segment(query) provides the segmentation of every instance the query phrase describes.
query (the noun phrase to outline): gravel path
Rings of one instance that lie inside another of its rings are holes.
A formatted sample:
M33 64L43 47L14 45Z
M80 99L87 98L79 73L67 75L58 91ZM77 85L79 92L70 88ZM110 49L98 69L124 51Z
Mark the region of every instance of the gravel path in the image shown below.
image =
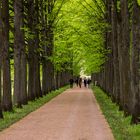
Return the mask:
M37 110L31 113L27 116L7 129L3 130L5 131L0 132L0 140L114 140L112 133L104 117L101 112L99 107L93 94L91 90L83 87L81 89L76 87L75 88L67 90L62 94L58 96Z

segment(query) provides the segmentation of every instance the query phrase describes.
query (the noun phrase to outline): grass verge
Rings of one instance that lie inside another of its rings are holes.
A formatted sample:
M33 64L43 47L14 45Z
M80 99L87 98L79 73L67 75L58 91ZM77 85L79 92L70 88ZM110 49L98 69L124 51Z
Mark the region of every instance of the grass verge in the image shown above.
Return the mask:
M140 125L130 125L131 117L124 117L123 112L119 111L119 107L114 103L112 103L111 99L98 87L93 87L93 89L94 93L103 113L109 124L111 128L113 133L116 140L140 140Z
M53 91L45 96L34 101L28 103L28 105L24 105L23 108L19 109L21 108L14 108L13 112L5 112L3 113L4 117L4 119L0 119L0 131L1 131L6 128L8 127L19 120L24 117L30 113L34 111L43 105L48 102L55 97L64 91L69 87L67 86L65 87L64 87L58 90L54 91Z

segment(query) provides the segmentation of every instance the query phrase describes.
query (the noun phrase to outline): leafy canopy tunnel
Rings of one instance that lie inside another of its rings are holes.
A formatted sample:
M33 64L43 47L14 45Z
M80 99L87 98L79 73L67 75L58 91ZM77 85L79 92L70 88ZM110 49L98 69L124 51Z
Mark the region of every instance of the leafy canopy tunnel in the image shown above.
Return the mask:
M22 105L45 95L51 91L59 88L67 84L68 84L70 77L79 75L81 71L87 74L95 73L100 71L102 65L106 60L105 56L109 51L104 48L106 32L105 31L108 26L105 19L105 3L101 0L30 0L1 0L0 3L0 66L1 73L0 74L2 84L0 84L0 117L2 117L2 110L7 111L11 111L14 105L20 108Z
M105 35L105 31L108 27L105 20L105 6L102 0L71 0L63 2L63 5L60 10L56 21L54 25L54 51L52 59L56 71L63 71L63 68L70 70L73 70L74 75L78 75L82 70L85 74L89 74L99 72L103 63L104 63L106 58L105 55L109 52L104 47L105 39L104 41ZM60 6L59 0L57 5L56 8L57 10Z

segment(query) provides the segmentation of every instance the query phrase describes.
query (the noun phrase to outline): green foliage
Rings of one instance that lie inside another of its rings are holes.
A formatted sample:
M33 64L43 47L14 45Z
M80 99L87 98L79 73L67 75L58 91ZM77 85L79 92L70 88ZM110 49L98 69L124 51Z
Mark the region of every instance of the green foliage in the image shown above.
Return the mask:
M4 119L1 119L0 122L0 131L3 130L3 129L8 127L14 123L21 119L27 115L31 112L32 112L40 107L49 101L53 98L60 94L61 93L69 87L65 87L58 90L54 91L53 91L42 98L40 98L33 102L29 102L28 105L24 105L22 109L16 108L14 108L13 112L4 112Z
M102 1L95 2L91 0L68 0L63 6L60 11L58 15L58 19L59 19L56 25L55 26L55 39L54 46L55 44L53 59L52 57L56 70L57 71L61 71L65 69L72 69L75 75L79 75L80 71L84 71L84 73L90 74L94 72L100 71L101 67L101 66L105 61L105 55L107 52L104 48L104 34L108 26L104 21L104 11L105 7ZM64 64L67 64L66 67L64 67Z
M140 0L137 0L138 5L140 6Z
M130 125L131 117L124 117L124 113L119 111L119 107L115 105L117 104L112 103L111 99L98 87L94 87L93 89L97 100L98 101L103 112L113 132L114 136L116 140L139 140L140 138L140 125Z
M54 31L54 51L53 55L48 59L51 59L54 64L56 73L57 72L68 70L73 70L74 74L77 75L82 71L85 73L89 74L100 71L102 65L105 61L105 54L108 52L104 48L104 34L108 26L105 22L104 18L105 14L105 6L102 0L95 1L91 0L56 0L55 3L51 2L50 5L54 4L53 8L48 10L47 5L49 4L45 1L42 1L43 5L39 7L41 12L41 8L45 9L40 14L40 23L33 26L39 31L39 39L41 40L39 44L40 45L38 50L36 50L43 58L47 58L47 56L44 56L44 46L48 45L47 39L44 39L44 30L47 25L51 23L51 27ZM10 9L10 28L11 26L10 35L10 42L11 46L10 50L11 54L11 57L13 57L14 30L13 17L14 15L12 2L11 0ZM33 40L36 34L27 27L27 19L24 19L25 23L24 27L21 27L25 34L26 53L28 54L28 40ZM26 17L27 15L28 7L26 2L24 3L26 4L24 13ZM47 21L46 19L47 16Z

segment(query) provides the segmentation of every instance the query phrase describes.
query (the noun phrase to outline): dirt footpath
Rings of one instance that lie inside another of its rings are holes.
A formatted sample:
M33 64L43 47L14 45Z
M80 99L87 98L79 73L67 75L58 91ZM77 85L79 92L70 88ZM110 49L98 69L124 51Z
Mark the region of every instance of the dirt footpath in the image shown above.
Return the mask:
M112 133L104 117L101 112L97 103L94 96L93 95L91 90L83 87L80 89L81 88L76 88L70 89L66 91L62 94L58 96L34 112L31 113L27 116L18 122L13 125L9 128L4 130L5 131L0 132L0 140L114 140Z

